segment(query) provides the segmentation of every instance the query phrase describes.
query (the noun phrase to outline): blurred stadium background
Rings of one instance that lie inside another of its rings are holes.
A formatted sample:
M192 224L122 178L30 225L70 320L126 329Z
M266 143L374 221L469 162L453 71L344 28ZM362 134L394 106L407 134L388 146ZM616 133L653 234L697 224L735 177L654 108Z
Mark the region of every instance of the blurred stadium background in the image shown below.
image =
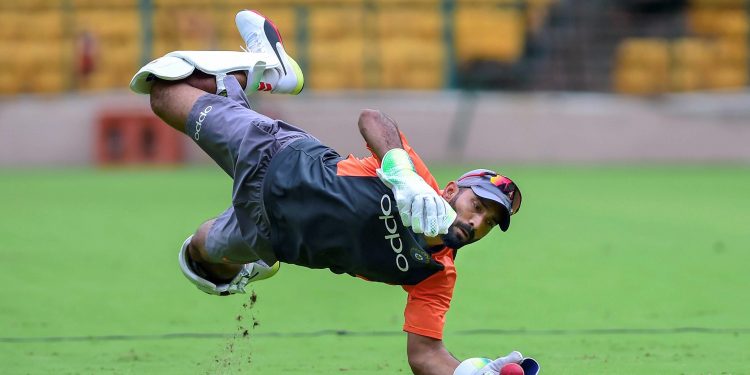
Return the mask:
M301 1L252 1L283 28L287 44L308 74L311 90L479 88L526 91L531 90L586 91L644 94L742 88L748 81L748 3L744 0L627 0L590 2L571 0L380 0L323 0ZM20 2L2 2L1 34L4 52L0 93L51 93L119 89L128 83L127 78L144 63L171 50L237 49L241 41L228 14L248 6L248 1L180 0L31 0Z
M171 50L238 49L243 44L232 19L239 8L259 9L280 27L288 52L302 64L307 88L298 98L259 94L250 98L259 111L305 128L342 153L366 154L355 125L360 108L378 108L392 116L444 184L467 167L489 166L511 174L524 189L524 208L510 231L457 258L462 274L447 327L448 347L458 356L496 355L518 348L541 359L547 374L750 374L747 285L749 274L750 105L749 85L750 0L181 0L0 0L0 211L0 311L0 374L94 373L288 373L304 367L309 374L407 372L400 329L404 294L391 287L342 279L327 273L285 267L276 278L255 287L261 299L254 313L262 322L251 345L235 336L249 325L238 299L213 300L194 291L181 277L175 263L176 246L200 222L224 209L230 200L226 177L188 140L160 123L149 110L148 98L128 92L129 79L142 64ZM252 372L239 352L254 353ZM508 300L526 292L518 310Z
M407 128L427 159L447 161L484 160L548 162L583 161L750 161L748 126L732 126L746 121L750 2L743 0L628 0L591 2L571 0L366 0L260 1L167 0L33 0L0 3L0 133L0 165L85 165L105 161L207 161L185 140L175 140L148 125L133 134L119 134L117 122L149 122L146 100L129 94L126 89L130 77L142 64L169 51L181 49L238 49L242 43L231 18L237 8L259 8L280 26L288 49L304 67L308 92L300 98L256 97L259 110L301 125L346 154L360 149L352 144L352 124L360 107L375 107L387 111ZM503 135L503 148L493 145L487 131ZM38 143L33 153L25 144Z

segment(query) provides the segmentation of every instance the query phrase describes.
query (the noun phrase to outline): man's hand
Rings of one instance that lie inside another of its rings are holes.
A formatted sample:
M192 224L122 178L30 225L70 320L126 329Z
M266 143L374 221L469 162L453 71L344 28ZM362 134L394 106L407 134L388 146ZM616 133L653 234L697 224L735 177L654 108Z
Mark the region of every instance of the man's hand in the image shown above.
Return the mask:
M381 168L377 170L378 178L392 189L402 221L405 226L411 226L414 233L423 233L427 236L432 237L447 233L450 226L456 218L456 213L445 200L422 179L416 172L409 156L405 149L395 148L388 151L382 158Z
M495 359L497 360L492 361L488 359L478 358L473 358L463 361L455 370L454 375L498 375L502 367L509 363L522 363L523 357L521 353L517 351L513 351L506 356Z

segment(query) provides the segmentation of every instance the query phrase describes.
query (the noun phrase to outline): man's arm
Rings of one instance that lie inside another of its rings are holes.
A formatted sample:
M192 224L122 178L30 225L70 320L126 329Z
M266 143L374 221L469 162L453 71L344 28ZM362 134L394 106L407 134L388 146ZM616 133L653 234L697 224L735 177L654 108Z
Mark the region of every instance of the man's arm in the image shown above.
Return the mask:
M384 155L390 150L396 148L403 148L399 130L396 123L386 115L378 110L364 109L359 116L358 125L360 133L379 160L383 160Z
M412 333L407 333L407 354L410 367L415 375L453 375L456 368L460 362L449 353L441 340Z
M409 154L404 148L398 128L395 122L379 111L373 110L363 110L358 121L360 131L370 148L380 160L381 164L377 174L381 181L393 191L400 217L404 226L411 226L414 233L422 233L428 237L435 237L440 234L445 234L456 217L456 213L450 206L417 172Z

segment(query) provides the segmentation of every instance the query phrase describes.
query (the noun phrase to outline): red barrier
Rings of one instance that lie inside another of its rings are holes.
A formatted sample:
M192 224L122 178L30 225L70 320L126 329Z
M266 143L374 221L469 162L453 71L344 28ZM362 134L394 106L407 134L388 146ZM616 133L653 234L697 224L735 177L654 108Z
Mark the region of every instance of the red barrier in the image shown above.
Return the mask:
M118 111L109 111L101 113L96 126L95 143L95 155L97 164L102 165L160 164L174 164L183 162L184 158L182 134L165 124L161 119L150 113L139 111L130 112Z

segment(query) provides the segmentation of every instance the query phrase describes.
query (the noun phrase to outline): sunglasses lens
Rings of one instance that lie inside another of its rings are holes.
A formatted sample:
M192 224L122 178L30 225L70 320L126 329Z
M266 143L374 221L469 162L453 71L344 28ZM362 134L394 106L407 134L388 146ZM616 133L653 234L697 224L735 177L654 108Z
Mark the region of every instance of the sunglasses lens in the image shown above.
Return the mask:
M511 215L515 214L520 208L522 199L520 190L517 187L513 181L506 177L492 172L481 172L474 174L466 175L460 178L459 181L472 177L478 177L482 178L489 177L490 182L500 190L505 195L511 200Z
M501 190L503 194L504 194L510 198L512 202L511 207L511 215L515 214L520 208L522 198L520 191L512 180L504 176L496 175L491 178L491 182Z

